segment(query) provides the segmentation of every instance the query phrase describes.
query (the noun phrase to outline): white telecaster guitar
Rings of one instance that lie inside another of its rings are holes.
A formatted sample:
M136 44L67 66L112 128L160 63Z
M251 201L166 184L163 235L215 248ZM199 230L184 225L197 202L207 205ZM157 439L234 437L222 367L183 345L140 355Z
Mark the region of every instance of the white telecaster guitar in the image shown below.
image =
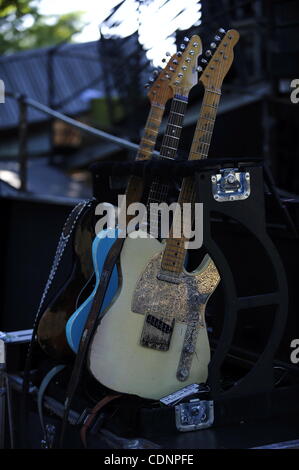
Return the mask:
M205 308L208 300L220 280L219 274L211 258L206 255L199 268L191 273L185 272L185 239L169 237L164 244L151 237L143 238L126 238L120 259L120 266L122 273L122 282L117 295L99 324L92 341L89 353L89 368L93 376L102 384L115 391L138 395L145 398L158 399L191 383L206 382L208 366L210 359L210 350L205 321ZM221 91L222 82L231 65L233 58L233 48L239 37L238 31L230 30L225 35L218 47L213 43L215 51L201 78L205 91L204 97L190 152L189 159L201 159L207 156ZM171 82L175 95L186 94L186 88L193 86L196 63L192 54L187 57L186 64ZM195 192L192 178L184 178L178 204L194 201Z

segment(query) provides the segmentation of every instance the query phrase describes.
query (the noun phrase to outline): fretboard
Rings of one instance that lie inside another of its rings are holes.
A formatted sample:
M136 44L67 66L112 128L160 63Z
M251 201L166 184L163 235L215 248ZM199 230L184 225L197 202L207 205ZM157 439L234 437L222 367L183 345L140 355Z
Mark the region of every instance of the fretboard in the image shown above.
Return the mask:
M155 146L159 130L163 117L165 106L156 103L152 103L138 151L137 153L136 160L150 160L152 156ZM126 204L125 213L127 213L126 208L132 203L140 201L143 193L144 186L144 182L143 178L134 175L129 178L126 190ZM127 223L134 216L126 216Z
M189 160L197 160L207 158L208 154L213 130L220 98L220 93L206 90L204 96L200 114L194 135L189 156ZM178 274L182 272L184 266L186 253L185 246L186 240L182 234L181 238L172 238L172 230L169 239L167 239L162 261L162 270ZM195 191L194 182L192 177L184 178L181 189L178 201L178 203L181 208L183 203L195 203Z
M160 151L160 159L167 158L174 159L176 156L180 139L183 123L188 101L188 97L181 95L175 95L173 99L165 132ZM147 201L148 214L151 209L153 216L153 208L152 203L156 203L159 204L165 201L168 195L169 185L159 178L155 178L151 185ZM159 214L157 213L151 220L151 227L153 233L159 224Z

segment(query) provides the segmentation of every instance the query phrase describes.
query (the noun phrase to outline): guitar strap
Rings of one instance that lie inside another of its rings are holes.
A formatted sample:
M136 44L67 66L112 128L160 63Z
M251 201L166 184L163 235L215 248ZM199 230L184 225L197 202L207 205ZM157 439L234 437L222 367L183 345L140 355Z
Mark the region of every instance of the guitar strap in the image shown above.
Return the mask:
M81 338L78 352L76 356L70 379L68 386L64 407L64 414L62 422L60 441L60 448L63 448L64 438L68 421L68 417L71 405L81 377L90 341L98 324L101 320L104 314L101 310L105 295L112 273L114 267L118 260L125 238L118 237L117 239L110 249L106 257L103 267L99 284L93 300L92 306L87 319L83 333Z
M106 405L112 401L123 395L107 395L99 402L96 405L91 411L84 423L80 431L80 434L81 440L85 448L87 448L87 433L95 419L98 412Z
M39 321L44 310L49 291L53 283L63 255L70 239L71 239L78 221L83 214L92 207L96 200L95 198L91 198L76 205L72 210L66 220L62 230L53 261L48 279L45 286L39 305L33 324L32 336L28 348L25 363L23 379L22 396L23 404L22 408L23 412L23 417L22 421L24 426L24 430L26 431L26 422L27 398L30 380L30 373L32 358L32 354L38 327Z

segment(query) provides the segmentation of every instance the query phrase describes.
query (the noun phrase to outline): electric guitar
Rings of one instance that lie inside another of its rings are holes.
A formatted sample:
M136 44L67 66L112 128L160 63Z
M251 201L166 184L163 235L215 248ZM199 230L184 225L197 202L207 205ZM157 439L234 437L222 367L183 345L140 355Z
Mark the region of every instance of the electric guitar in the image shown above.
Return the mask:
M55 298L46 309L40 320L37 333L39 344L48 355L59 360L67 360L73 357L74 346L72 338L73 333L77 339L76 344L79 343L84 324L84 318L80 316L78 311L74 318L78 302L84 315L87 306L79 299L87 299L94 287L89 281L94 271L93 260L98 258L98 266L104 261L106 253L105 249L109 249L105 243L100 243L101 238L94 236L94 208L85 217L83 221L78 223L75 234L75 241L73 246L74 264L70 277ZM179 57L173 56L165 68L158 76L148 91L148 95L151 105L144 132L139 148L136 159L141 160L151 158L159 128L164 112L166 102L172 97L172 90L169 86L169 81L178 63ZM127 191L127 199L128 203L140 200L143 190L143 179L133 176L129 180ZM107 292L107 299L114 294L118 284L118 274L114 271L110 282L110 286ZM71 323L65 328L71 316ZM96 269L96 281L98 273Z
M194 66L198 57L202 52L201 39L197 36L193 36L190 40L185 38L184 52L180 51L170 59L165 69L161 72L148 94L152 106L136 160L146 160L151 159L166 103L172 96L173 98L166 133L163 139L160 152L161 158L175 158L184 116L187 105L189 91L185 90L184 94L176 96L174 92L174 87L169 85L180 63L183 71L189 70L192 78L192 86L197 82L197 73ZM77 353L82 333L98 286L106 254L118 236L117 230L107 236L107 231L103 230L98 233L93 243L92 250L93 263L96 276L96 284L91 294L69 319L66 325L66 334L68 343L73 351ZM143 180L133 175L129 181L126 193L126 207L133 202L140 201L143 191ZM103 304L102 310L107 309L119 288L119 275L117 265L113 270ZM148 201L159 201L165 197L165 186L157 178L151 185Z
M178 238L169 237L164 244L153 238L143 238L139 236L134 239L129 237L125 240L120 259L120 268L122 272L122 282L115 298L97 328L90 347L88 363L91 374L103 385L118 392L138 395L145 398L158 399L192 383L205 382L207 378L210 350L205 321L205 310L209 297L215 289L220 279L217 269L210 257L206 255L198 269L190 274L183 268L186 254L184 237ZM189 156L190 159L199 159L207 157L221 91L222 82L232 63L233 57L233 49L239 38L238 31L231 30L226 33L201 77L201 81L205 89L204 97ZM193 202L195 195L192 179L188 178L183 181L178 203ZM189 75L182 72L175 77L175 94L183 93Z

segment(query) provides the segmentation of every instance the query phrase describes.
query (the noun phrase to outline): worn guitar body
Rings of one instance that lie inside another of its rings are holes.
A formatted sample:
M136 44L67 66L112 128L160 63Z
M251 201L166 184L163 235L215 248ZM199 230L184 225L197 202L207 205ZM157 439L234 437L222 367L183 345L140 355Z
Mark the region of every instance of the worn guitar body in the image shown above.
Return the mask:
M78 309L73 313L67 322L66 327L66 335L68 343L71 349L76 353L78 352L80 341L88 315L90 311L94 297L98 287L103 266L106 256L117 237L117 231L113 230L103 230L96 236L92 246L92 256L94 269L96 277L96 282L93 291ZM117 267L115 266L112 273L102 306L102 310L106 309L110 304L117 291L119 284ZM107 235L109 231L109 238Z
M92 374L100 383L113 390L124 393L135 394L145 398L158 399L191 383L198 383L206 381L210 355L210 351L204 316L206 303L219 282L219 274L212 260L207 255L196 272L190 273L183 272L177 284L157 279L161 266L161 260L164 244L153 238L129 238L125 241L120 260L121 269L125 268L117 296L99 324L91 344L89 356L89 367ZM171 337L169 344L165 346L165 334L171 330ZM149 323L144 321L149 318Z
M84 298L84 293L87 297L89 293L88 281L92 278L93 272L91 253L94 236L93 215L93 210L89 210L79 221L75 231L73 245L73 256L74 262L71 274L68 280L58 294L46 309L43 314L39 323L37 334L39 343L44 351L54 359L65 360L72 357L72 352L67 343L65 329L68 320L75 310L77 301L80 296Z

